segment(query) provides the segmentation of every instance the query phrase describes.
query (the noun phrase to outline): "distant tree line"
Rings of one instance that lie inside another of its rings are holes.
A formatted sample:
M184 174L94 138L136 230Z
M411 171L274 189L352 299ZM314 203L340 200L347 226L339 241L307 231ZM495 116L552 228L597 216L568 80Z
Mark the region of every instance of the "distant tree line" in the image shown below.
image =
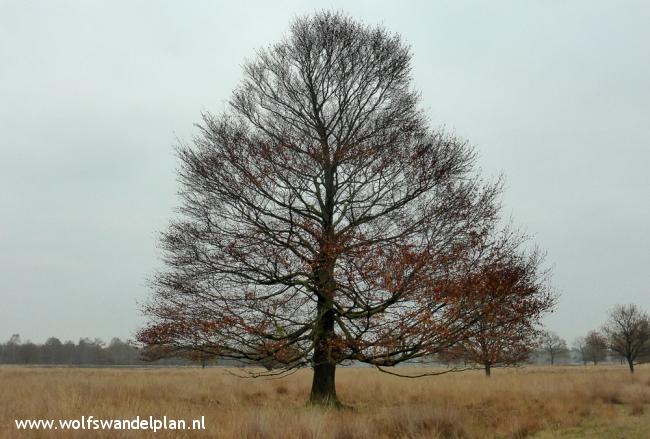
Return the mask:
M131 365L144 363L140 357L139 349L135 346L118 338L114 338L107 344L101 339L82 338L76 343L69 341L63 342L55 337L48 338L45 343L39 344L28 341L22 342L19 334L14 334L5 342L0 344L0 363L7 364L45 364L68 365Z
M130 341L126 341L119 338L113 338L107 343L98 338L80 338L77 343L69 340L64 342L56 337L50 337L43 344L34 343L28 340L23 342L19 334L13 334L8 340L0 344L0 364L33 365L106 366L167 365L171 366L200 365L204 367L208 365L242 366L229 360L206 355L199 351L179 352L172 358L153 359L144 355L141 348Z

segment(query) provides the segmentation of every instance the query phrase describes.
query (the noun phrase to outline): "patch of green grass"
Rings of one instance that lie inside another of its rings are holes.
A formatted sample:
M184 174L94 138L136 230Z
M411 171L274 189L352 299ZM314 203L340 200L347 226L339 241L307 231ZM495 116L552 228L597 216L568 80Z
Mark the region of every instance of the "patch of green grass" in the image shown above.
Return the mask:
M570 439L576 439L580 438L589 439L646 439L650 438L650 407L645 407L644 413L639 413L638 407L635 411L634 407L623 406L620 408L621 416L603 419L604 418L592 417L588 418L583 424L577 427L565 429L548 429L537 433L531 439L549 439L553 438Z

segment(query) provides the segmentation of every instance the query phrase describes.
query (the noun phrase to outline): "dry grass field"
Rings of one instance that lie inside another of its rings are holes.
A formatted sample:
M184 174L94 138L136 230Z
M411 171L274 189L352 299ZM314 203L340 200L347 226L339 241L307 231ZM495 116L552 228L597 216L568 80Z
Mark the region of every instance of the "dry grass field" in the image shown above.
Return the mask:
M143 437L172 438L351 438L650 438L650 369L641 367L633 377L622 367L553 367L495 370L491 379L486 379L479 370L418 379L397 378L369 369L342 369L337 372L339 397L354 410L326 411L305 407L310 383L310 371L303 371L283 379L239 379L223 368L133 369L96 369L0 367L0 385L3 391L3 401L0 407L0 438L40 437L73 438ZM13 419L73 419L91 415L101 419L128 419L148 417L186 419L205 417L205 431L148 431L17 431Z

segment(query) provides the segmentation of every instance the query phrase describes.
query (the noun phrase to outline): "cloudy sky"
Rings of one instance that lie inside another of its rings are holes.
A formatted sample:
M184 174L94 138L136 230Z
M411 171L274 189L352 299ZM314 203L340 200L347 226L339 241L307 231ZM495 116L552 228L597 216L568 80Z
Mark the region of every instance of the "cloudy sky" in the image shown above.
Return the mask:
M551 0L547 1L297 2L50 1L0 0L0 340L15 333L39 343L51 335L74 340L80 337L131 337L143 321L137 307L149 294L145 280L159 264L156 238L173 214L177 201L173 147L177 138L189 139L202 111L220 112L241 75L242 60L282 36L292 18L325 7L343 10L370 24L382 24L405 37L414 53L414 79L432 121L469 140L478 150L484 175L505 174L504 212L525 228L546 251L554 269L553 284L562 294L557 311L546 319L548 326L570 340L603 323L607 310L617 303L635 302L650 311L650 3L646 1Z

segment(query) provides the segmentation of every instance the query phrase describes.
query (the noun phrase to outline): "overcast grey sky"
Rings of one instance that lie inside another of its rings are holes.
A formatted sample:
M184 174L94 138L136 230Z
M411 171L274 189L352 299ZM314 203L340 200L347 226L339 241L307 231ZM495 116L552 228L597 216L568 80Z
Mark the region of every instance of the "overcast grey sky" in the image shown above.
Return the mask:
M607 310L617 303L635 302L650 311L650 2L584 0L368 2L62 1L0 0L0 340L15 332L38 343L52 334L63 339L131 337L143 320L137 307L147 296L146 278L158 264L156 233L164 229L177 203L173 147L176 138L189 139L203 109L219 113L241 76L240 63L257 49L279 39L294 16L325 7L340 9L369 24L381 23L404 37L413 47L415 81L434 125L444 125L477 146L484 175L505 174L504 212L525 228L548 253L548 259L555 267L553 281L562 294L557 310L545 322L569 341L604 322Z

